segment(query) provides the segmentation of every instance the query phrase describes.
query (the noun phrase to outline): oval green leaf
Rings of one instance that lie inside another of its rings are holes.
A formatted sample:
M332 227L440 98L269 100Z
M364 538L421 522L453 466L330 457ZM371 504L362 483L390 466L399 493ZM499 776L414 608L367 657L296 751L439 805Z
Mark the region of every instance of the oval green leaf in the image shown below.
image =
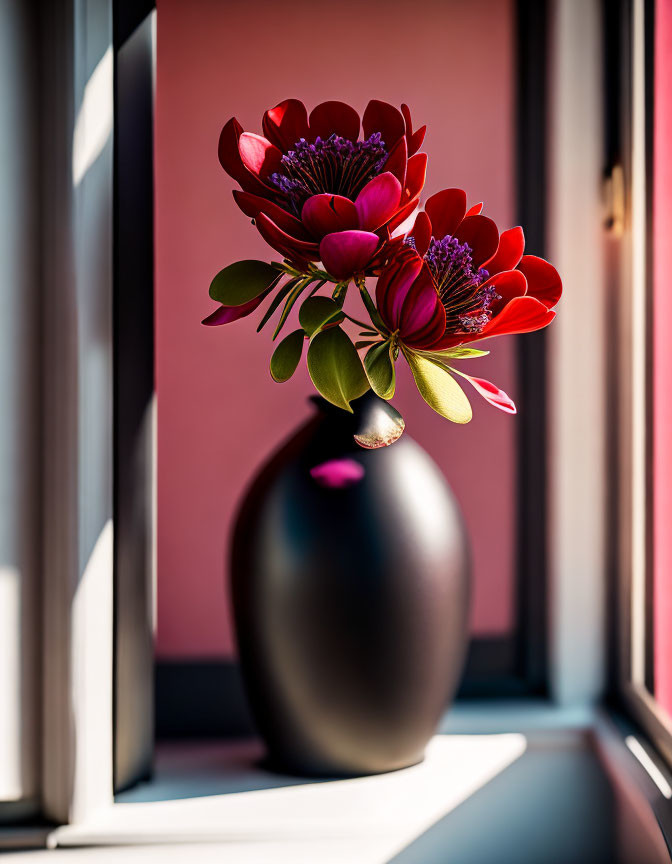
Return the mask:
M280 279L282 274L274 267L268 263L256 260L243 260L234 263L220 271L213 279L209 291L210 297L214 300L227 306L240 306L256 298Z
M323 296L314 296L307 299L302 305L299 312L299 321L305 332L308 337L312 337L317 331L329 324L333 324L344 320L344 315L339 306L331 298Z
M452 359L465 359L486 356L491 352L462 346L458 346L444 351L430 352L421 352L427 356L434 357L439 360Z
M364 360L365 369L373 391L381 398L388 400L394 396L396 379L394 363L391 356L391 344L388 340L374 345L367 353Z
M273 380L279 383L283 383L291 378L295 372L301 358L304 340L304 333L301 328L292 332L278 344L271 358L270 365L270 370Z
M453 422L461 424L469 422L472 418L472 410L468 399L460 386L445 367L434 361L408 350L405 354L419 391L426 402L440 415Z
M352 413L350 401L364 394L369 388L369 383L354 345L346 333L338 326L321 331L312 338L308 351L307 363L310 376L318 392L328 401L336 406Z

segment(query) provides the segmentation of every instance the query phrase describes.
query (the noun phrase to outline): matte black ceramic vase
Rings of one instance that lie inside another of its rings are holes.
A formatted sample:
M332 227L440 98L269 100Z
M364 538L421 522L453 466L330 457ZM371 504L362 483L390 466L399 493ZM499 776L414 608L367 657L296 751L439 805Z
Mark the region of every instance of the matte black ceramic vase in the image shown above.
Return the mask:
M424 450L406 434L390 446L365 450L355 442L353 435L386 424L388 404L369 393L353 403L354 416L319 401L317 413L263 466L242 503L232 543L232 594L240 660L251 709L268 748L270 765L290 773L313 776L349 776L397 770L418 762L456 688L464 661L468 622L469 550L459 508L442 474Z

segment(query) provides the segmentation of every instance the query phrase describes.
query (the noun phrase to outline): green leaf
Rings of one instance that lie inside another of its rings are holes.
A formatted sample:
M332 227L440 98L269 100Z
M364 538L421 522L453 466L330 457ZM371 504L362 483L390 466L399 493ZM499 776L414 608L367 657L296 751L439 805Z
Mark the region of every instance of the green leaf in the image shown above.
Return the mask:
M342 321L345 317L339 306L330 298L323 296L317 297L310 297L303 303L299 312L299 321L305 332L309 338L327 325Z
M444 366L433 360L408 350L404 352L414 377L417 387L425 401L440 415L453 422L463 424L469 422L473 416L470 404L461 387Z
M276 339L297 299L303 291L310 283L310 276L297 282L288 295L277 325L272 338Z
M291 279L282 286L277 292L257 327L257 332L260 332L269 320L280 304L296 284L298 280L294 279Z
M266 262L255 260L244 260L233 263L219 272L212 281L209 291L210 297L214 300L226 306L240 306L256 298L281 278L282 274L278 272L277 268Z
M336 406L352 413L350 401L364 394L370 387L358 354L348 335L338 326L321 331L312 338L308 351L307 363L310 376L318 392L328 401Z
M364 365L369 381L374 392L383 399L388 400L394 396L395 388L395 369L391 354L391 344L389 340L384 342L375 344L367 353L364 360Z
M271 358L270 365L270 370L273 380L278 383L282 383L290 379L294 373L301 358L304 340L304 333L301 328L292 332L278 344Z
M427 351L419 352L424 355L442 361L446 359L465 359L486 356L491 352L460 346L442 351L429 352Z

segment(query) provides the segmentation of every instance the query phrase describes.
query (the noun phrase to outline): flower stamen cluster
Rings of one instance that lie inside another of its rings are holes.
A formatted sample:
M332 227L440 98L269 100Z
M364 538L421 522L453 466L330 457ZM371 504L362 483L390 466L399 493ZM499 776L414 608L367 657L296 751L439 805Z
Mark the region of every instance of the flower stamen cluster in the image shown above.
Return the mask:
M434 279L437 291L446 312L446 330L450 332L479 333L492 318L490 306L496 299L500 299L492 285L480 288L490 275L486 269L473 267L472 250L468 243L460 243L456 237L448 236L440 240L431 239L425 260Z
M270 177L271 182L287 196L295 213L299 216L304 202L313 195L325 193L337 194L354 200L367 182L379 174L389 156L380 132L375 132L365 140L354 142L334 133L325 140L318 136L313 143L302 138L281 159L282 171L273 173Z

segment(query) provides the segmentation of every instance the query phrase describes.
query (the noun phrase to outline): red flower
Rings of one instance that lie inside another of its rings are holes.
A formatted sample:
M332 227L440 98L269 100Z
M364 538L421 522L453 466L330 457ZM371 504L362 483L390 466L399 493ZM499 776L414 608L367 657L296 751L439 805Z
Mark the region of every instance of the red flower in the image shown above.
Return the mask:
M377 306L385 325L407 347L424 351L439 351L493 336L529 332L548 326L555 316L553 308L560 298L562 290L560 277L552 265L541 258L524 254L523 228L515 227L500 234L494 222L481 214L481 204L467 210L465 192L459 189L446 189L429 198L402 250L385 268L377 284Z
M365 270L390 234L415 209L425 178L427 156L417 152L424 138L425 126L413 132L409 109L402 104L401 112L387 103L375 100L370 101L361 120L357 112L345 103L335 101L320 103L308 116L304 103L292 98L265 112L262 122L264 136L244 131L234 117L223 128L219 143L219 159L224 168L242 187L233 193L238 206L253 220L267 243L301 268L309 261L321 260L332 276L342 280ZM359 140L361 124L364 140Z

